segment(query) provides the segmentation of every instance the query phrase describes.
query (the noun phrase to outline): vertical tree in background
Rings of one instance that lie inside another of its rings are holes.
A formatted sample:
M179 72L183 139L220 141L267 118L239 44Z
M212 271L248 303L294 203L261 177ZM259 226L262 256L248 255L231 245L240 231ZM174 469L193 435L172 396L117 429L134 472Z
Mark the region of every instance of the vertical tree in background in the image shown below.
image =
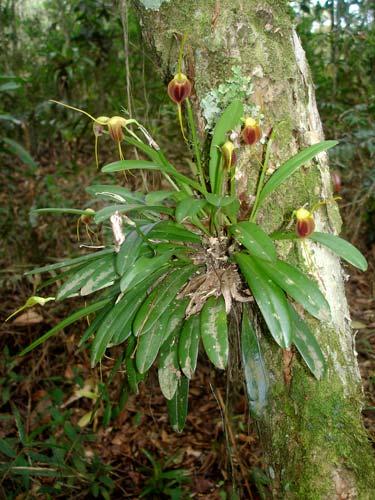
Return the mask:
M184 63L184 71L194 82L194 104L203 143L218 114L233 98L242 98L252 112L263 115L263 130L276 129L269 170L275 170L285 160L303 148L322 140L322 128L316 105L313 85L302 47L289 19L287 2L266 0L198 0L192 3L181 0L140 0L135 2L141 21L145 40L152 47L166 82L175 74L180 40L187 33ZM306 318L324 350L328 363L328 374L321 382L314 379L295 353L281 352L268 340L266 330L262 336L262 346L269 374L270 388L267 408L257 417L275 498L370 498L375 486L372 456L361 418L362 391L347 303L344 292L342 271L338 259L312 242L296 245L289 241L280 244L279 253L293 262L297 262L316 279L330 304L332 315L331 321L323 322ZM259 219L269 231L277 230L292 211L306 204L310 207L321 200L332 197L327 157L322 153L317 160L298 173L273 196L259 214ZM251 204L262 154L262 145L241 151L237 165L237 194L244 204ZM340 232L341 221L336 205L330 202L322 206L316 214L317 230Z

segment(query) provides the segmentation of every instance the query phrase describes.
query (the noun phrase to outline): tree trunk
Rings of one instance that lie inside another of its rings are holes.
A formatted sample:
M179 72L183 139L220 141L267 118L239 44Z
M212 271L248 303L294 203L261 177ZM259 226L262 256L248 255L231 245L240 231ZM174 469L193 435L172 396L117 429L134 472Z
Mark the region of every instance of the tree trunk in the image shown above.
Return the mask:
M374 473L371 450L361 419L362 392L348 309L343 286L343 273L337 258L313 242L307 241L300 246L287 241L279 245L280 255L298 264L317 280L331 307L332 319L329 324L306 318L320 342L328 362L328 375L319 383L309 373L297 355L293 355L289 372L285 375L290 361L269 339L265 330L262 343L271 383L268 407L259 424L274 497L306 499L335 498L370 498L375 490ZM315 101L314 89L303 49L289 19L287 2L283 0L137 0L135 4L140 17L145 38L152 47L167 83L176 71L180 39L186 32L188 36L185 51L185 72L194 82L193 102L199 119L197 123L204 138L205 124L214 111L213 97L224 100L228 93L241 97L241 86L250 76L254 91L245 96L264 115L263 130L274 127L278 130L271 157L271 171L302 148L323 140L322 128ZM332 196L327 156L323 153L309 167L302 169L272 197L257 218L268 231L277 230L294 210L307 203L310 207L318 201ZM237 191L240 196L253 195L262 150L260 146L242 148L237 161ZM335 203L329 203L316 213L317 230L328 232L340 230L341 220Z

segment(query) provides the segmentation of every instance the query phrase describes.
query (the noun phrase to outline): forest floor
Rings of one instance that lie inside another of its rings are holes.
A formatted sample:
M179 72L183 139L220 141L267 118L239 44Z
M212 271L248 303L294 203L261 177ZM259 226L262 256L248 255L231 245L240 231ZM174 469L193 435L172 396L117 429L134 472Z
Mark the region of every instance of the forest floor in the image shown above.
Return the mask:
M105 425L105 405L94 393L111 375L114 360L107 357L100 368L92 371L87 353L76 348L83 327L73 326L22 358L13 356L65 316L67 305L52 308L36 309L1 326L0 397L0 463L3 473L0 483L0 497L22 499L43 487L44 494L38 494L34 498L72 498L91 498L95 491L115 493L114 498L180 498L181 491L189 492L192 498L218 499L235 498L234 491L248 489L248 498L263 498L267 480L261 460L260 447L253 423L248 415L242 387L237 388L235 397L232 383L230 405L226 399L228 379L202 362L191 384L187 424L183 434L174 434L168 423L165 402L160 392L155 374L148 378L147 387L141 384L139 396L128 396L123 408L117 408L117 417ZM66 256L75 239L76 223L62 219L52 225L50 217L32 228L26 213L36 197L41 197L46 186L40 177L36 180L24 176L22 170L15 170L11 187L1 194L1 205L10 208L3 220L6 230L4 238L4 263L1 277L2 295L0 314L1 322L32 294L35 283L22 277L23 271L43 261L44 255ZM373 287L375 282L375 246L366 249L361 246L369 261L369 270L365 275L352 268L346 270L351 275L346 284L366 400L363 414L366 427L375 437L375 335L375 304ZM65 197L82 201L82 186L88 185L95 174L81 174L75 183L72 176L59 172L59 185L51 188L50 198ZM6 465L17 456L27 457L25 467L35 467L35 475L22 474L22 467L16 472L6 471ZM112 377L106 397L115 402L120 396L121 373ZM97 410L93 425L78 427L95 406ZM46 164L43 170L43 179L55 171ZM13 443L13 452L4 448L3 439ZM8 179L4 176L0 184L7 185Z

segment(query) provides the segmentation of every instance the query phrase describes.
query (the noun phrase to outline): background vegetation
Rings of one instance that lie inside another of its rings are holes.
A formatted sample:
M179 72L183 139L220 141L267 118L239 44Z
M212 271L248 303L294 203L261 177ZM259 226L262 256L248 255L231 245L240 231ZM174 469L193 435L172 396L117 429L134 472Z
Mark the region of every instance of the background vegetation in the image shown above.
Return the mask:
M244 401L240 394L232 417L223 401L226 381L216 375L214 387L207 389L203 378L210 368L202 367L192 389L191 413L186 431L180 436L173 435L168 427L162 399L157 389L133 400L121 385L121 374L116 374L110 357L97 372L91 370L85 352L76 351L74 338L80 333L75 326L23 359L13 356L65 315L61 307L39 309L1 326L0 395L0 494L6 498L27 498L112 497L185 498L189 493L211 498L236 498L234 491L241 485L262 497L267 487L255 435L249 430ZM169 102L164 85L142 42L139 26L124 0L115 5L111 0L3 0L0 4L0 122L0 182L3 188L0 194L1 261L2 321L32 294L39 283L33 278L23 278L23 270L51 261L48 256L66 257L78 247L74 217L30 217L32 206L88 206L84 188L94 180L102 181L94 163L92 125L75 113L53 105L48 99L62 100L98 116L130 113L147 126L178 165L185 151L176 126L174 106ZM340 173L344 236L362 249L371 264L365 277L353 271L347 286L367 397L364 418L370 430L374 428L373 412L374 326L375 180L373 165L375 153L375 45L374 8L370 0L291 1L291 9L314 75L318 102L327 138L341 140L330 156L332 169ZM111 142L103 140L100 153L103 162L115 156ZM86 426L84 417L96 407L95 424ZM146 179L155 188L161 182L156 176ZM133 176L127 181L135 188L142 180Z

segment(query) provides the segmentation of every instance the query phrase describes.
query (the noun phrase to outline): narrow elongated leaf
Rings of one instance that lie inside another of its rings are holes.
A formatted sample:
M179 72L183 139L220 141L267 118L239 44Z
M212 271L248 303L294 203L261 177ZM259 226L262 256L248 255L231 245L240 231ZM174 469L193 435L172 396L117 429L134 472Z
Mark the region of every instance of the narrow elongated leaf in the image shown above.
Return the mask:
M109 303L113 298L107 298L89 305L89 306L82 308L60 322L55 326L35 341L33 342L20 353L19 356L23 356L35 348L43 343L51 337L62 330L66 327L82 318L83 317L88 315L101 309Z
M220 148L226 140L226 134L237 126L244 114L242 101L234 99L224 111L218 120L214 128L210 149L209 174L211 190L214 191L216 184L217 171L220 166Z
M297 232L292 232L274 231L270 236L271 239L274 240L296 240L301 238L295 233Z
M324 141L313 145L301 151L281 165L271 176L264 186L259 196L258 207L260 207L264 200L286 180L302 166L308 162L318 154L331 148L338 144L338 141L334 141Z
M8 81L10 82L2 83L0 86L0 92L6 92L16 90L20 88L21 86L20 84L14 81Z
M11 446L6 439L2 438L0 438L0 453L10 458L16 458L17 454L16 452Z
M170 305L175 299L176 296L182 287L197 269L196 266L189 265L182 268L178 268L172 271L158 286L148 297L139 310L134 320L133 331L136 336L142 335L154 325L165 312Z
M122 337L121 340L124 341L131 335L131 324L138 309L146 297L146 289L138 287L131 292L127 294L114 306L111 309L102 320L94 339L91 348L91 365L94 366L102 359L106 349L114 338Z
M188 403L189 381L186 377L182 376L179 381L177 389L175 394L173 398L169 401L167 401L167 405L170 422L174 431L179 433L183 431L185 425L188 407Z
M107 165L102 168L102 171L108 173L120 171L124 171L138 169L154 170L158 170L167 174L174 177L175 179L193 187L200 192L202 191L201 185L195 181L177 171L171 164L166 161L164 163L160 159L161 152L157 153L159 158L158 161L132 160L120 160Z
M154 324L152 328L139 338L136 354L136 366L139 372L142 374L146 373L150 368L154 362L158 354L160 348L166 337L166 328L169 318L169 314L164 313L157 323Z
M222 196L212 193L206 193L205 196L206 200L212 205L219 208L226 207L232 204L236 199L235 197L231 196Z
M137 342L135 338L131 336L128 343L126 350L125 357L125 365L128 383L131 391L138 395L138 386L139 382L143 379L143 375L139 374L137 370L135 361L134 356Z
M90 278L95 274L103 272L107 272L109 268L112 274L114 272L114 268L113 261L114 263L113 254L103 256L100 260L96 260L87 264L69 277L60 288L56 296L56 300L62 300L74 296L85 284L89 282Z
M101 170L106 173L118 172L119 171L138 169L157 170L161 170L161 166L156 163L144 160L118 160L120 161L113 162L103 167Z
M55 208L51 207L49 208L45 208L33 209L30 211L32 214L51 213L71 214L74 215L88 215L86 214L92 215L92 213L87 211L87 210L82 209L66 208Z
M170 314L168 322L166 329L165 339L165 343L168 343L169 338L179 334L182 326L184 322L186 308L191 300L187 297L183 299L178 298L169 306L168 311Z
M293 321L294 334L293 335L293 342L312 373L319 380L324 376L326 369L326 362L323 354L315 337L306 323L297 313L294 308L290 305L290 314Z
M351 244L345 240L335 235L327 233L315 232L308 237L312 240L318 243L327 247L334 253L340 257L344 260L356 267L362 271L366 271L368 267L366 259L360 251L355 247Z
M105 248L107 249L100 250L94 253L81 256L59 262L36 268L25 273L25 276L31 275L38 274L67 267L75 266L92 260L98 259L106 255L113 254L115 250L112 248Z
M148 145L131 137L127 136L125 138L125 142L130 145L134 146L140 150L148 156L154 163L162 165L157 151Z
M127 214L125 213L153 213L157 215L161 213L165 213L173 216L173 210L164 206L150 206L143 204L130 204L124 205L112 205L104 208L95 213L94 219L97 224L101 223L110 218L115 212Z
M143 280L150 274L155 272L162 267L165 266L170 259L172 255L172 251L162 253L162 255L149 258L144 256L139 258L135 263L123 276L120 283L120 287L122 292L124 292L135 286Z
M182 371L187 378L191 379L196 369L199 348L200 334L200 319L199 315L193 315L186 320L182 328L180 336L178 350L180 366Z
M262 415L267 405L269 382L259 342L256 334L251 324L247 308L243 309L241 336L241 356L248 397L250 411L257 419Z
M178 203L176 207L175 215L177 222L181 222L186 219L190 219L199 213L200 210L203 209L206 204L206 200L190 198L186 198Z
M183 225L168 221L163 221L156 224L154 228L149 232L148 237L151 239L156 240L177 241L197 243L201 243L201 236L187 229Z
M117 271L120 276L123 276L125 270L129 270L139 256L140 249L143 242L143 238L134 230L131 230L126 236L125 240L122 244L118 253L116 257L116 261L115 265Z
M85 188L85 191L91 195L99 198L108 199L114 200L120 203L128 203L139 204L144 202L144 196L137 192L133 192L124 187L119 186L115 185L110 185L101 184L97 185L92 185Z
M175 197L176 191L172 191L160 190L162 191L157 191L151 192L146 195L145 200L147 205L154 205L162 202L166 199L172 199Z
M239 243L246 247L250 254L264 260L274 262L277 258L275 247L270 237L263 231L259 225L251 222L243 221L229 227L230 232Z
M81 296L85 296L107 287L113 285L118 278L115 268L115 261L112 255L108 257L108 261L105 266L98 265L97 269L94 271L90 277L81 288L80 293Z
M85 331L80 340L78 346L81 347L91 336L95 334L101 325L107 313L111 311L114 304L110 302L107 306L102 308L96 315L94 319L91 322L88 327Z
M165 398L169 400L172 399L176 391L179 379L181 375L178 362L178 341L182 324L183 324L186 308L189 302L188 298L183 299L176 299L169 309L171 312L166 329L164 342L160 350L160 355L158 365L158 377L161 390Z
M167 400L171 400L175 395L181 375L178 362L178 332L169 337L160 350L160 356L158 364L158 378L161 391L164 396Z
M318 285L297 268L287 263L280 260L270 263L263 262L259 259L256 259L257 264L264 274L274 281L279 287L286 291L289 296L299 303L312 315L318 319L327 321L330 317L330 310L329 305L324 296L319 289Z
M210 297L205 303L202 309L200 317L200 326L202 341L207 355L210 360L217 368L224 369L227 364L229 351L228 334L227 318L224 299L221 295L220 297Z
M7 145L7 149L12 153L18 157L23 163L35 169L38 165L27 150L20 144L17 142L5 137L2 137L2 142L3 142Z
M288 304L284 292L260 269L255 260L251 256L244 253L239 253L234 256L236 261L251 290L271 334L275 340L282 348L286 348L290 347L292 340L292 326L290 317Z

